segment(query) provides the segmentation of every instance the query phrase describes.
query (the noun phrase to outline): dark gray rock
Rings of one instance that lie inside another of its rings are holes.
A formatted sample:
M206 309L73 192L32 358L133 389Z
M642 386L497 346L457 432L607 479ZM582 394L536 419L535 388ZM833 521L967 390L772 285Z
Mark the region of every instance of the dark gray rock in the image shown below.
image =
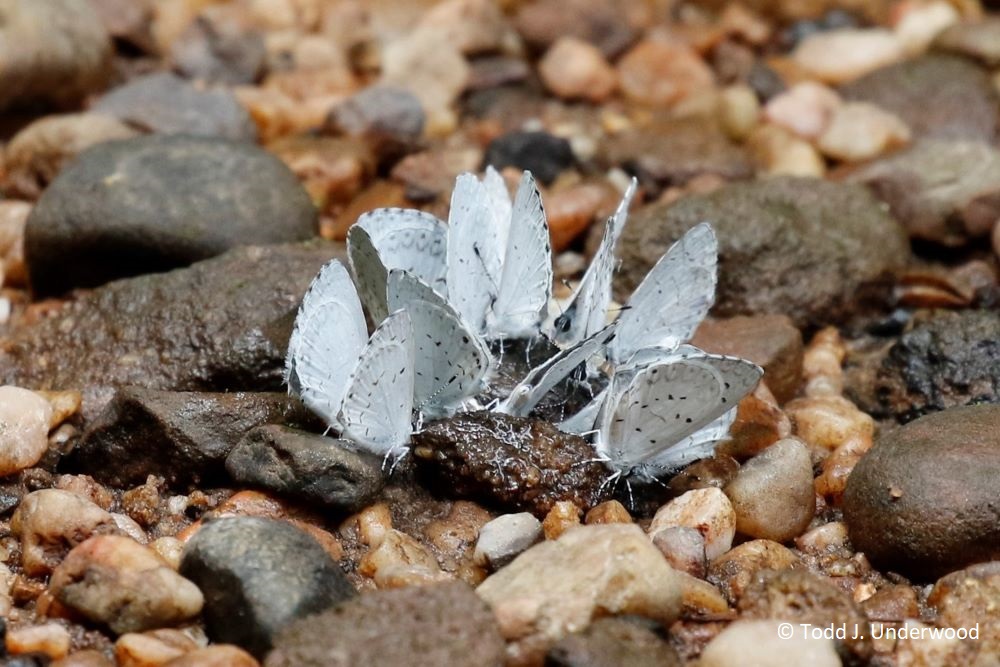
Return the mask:
M257 129L249 113L229 90L221 89L201 90L173 73L160 72L136 78L125 85L114 89L96 102L91 110L113 116L138 128L152 133L208 136L253 142L257 139Z
M992 142L996 136L998 107L998 97L988 72L971 61L956 56L932 54L880 69L842 87L840 92L847 100L871 102L896 115L906 122L915 136L944 139L965 139Z
M631 667L679 667L683 664L674 649L641 619L632 620L611 617L598 620L591 624L581 633L567 636L550 649L545 660L545 667L617 667L627 665Z
M61 307L55 314L34 324L15 327L7 335L0 357L0 376L4 383L37 389L80 389L84 393L83 416L92 419L110 399L116 387L133 386L180 391L282 391L285 350L295 309L310 282L325 262L343 253L342 246L323 243L241 248L181 270L113 282Z
M381 462L378 458L350 450L348 442L276 425L266 425L250 430L229 454L225 462L226 469L232 478L240 483L257 486L331 509L349 512L357 511L369 504L382 488L384 480L381 470Z
M116 278L171 269L214 256L239 245L280 243L311 239L316 233L317 213L309 197L292 172L276 158L254 145L216 139L178 136L149 136L101 144L84 152L50 184L28 218L25 234L25 257L34 291L42 295L54 295L76 287L92 287Z
M465 583L455 582L375 592L358 597L327 611L291 624L278 636L274 649L264 661L265 667L352 667L356 665L406 665L410 667L498 667L504 664L505 646L489 606Z
M171 484L223 480L226 458L248 430L269 423L299 425L322 429L324 425L297 400L280 393L210 393L176 392L130 387L118 391L112 401L84 433L81 441L71 454L68 465L113 486L124 487L142 483L149 474L162 476Z
M310 535L284 521L252 517L227 517L208 522L190 540L184 550L179 572L198 586L206 598L203 614L208 635L214 642L235 644L260 657L271 649L276 635L291 622L324 611L354 596L355 592L338 565Z
M334 107L327 119L325 130L331 133L363 138L367 140L382 161L393 162L405 154L417 148L424 129L425 115L419 99L407 90L391 86L378 85L367 88Z
M509 166L531 171L535 178L542 183L550 183L563 171L573 165L575 161L569 142L564 139L542 131L514 131L500 136L492 141L486 151L483 164L487 166L491 165L499 170Z
M605 485L601 486L611 474L603 464L595 460L593 448L584 438L559 431L551 422L511 416L488 411L459 414L431 425L412 435L414 457L418 464L441 488L458 497L467 497L511 511L529 511L542 518L556 501L568 500L585 509L602 502Z
M812 178L774 177L763 181L726 185L709 194L687 196L674 203L649 206L629 218L620 242L621 271L616 277L616 297L623 303L668 248L690 228L703 221L711 222L719 241L719 281L713 314L720 317L772 313L785 313L801 328L835 322L856 311L862 299L859 290L877 285L908 262L910 251L904 231L863 186L840 184Z
M876 161L851 174L850 181L868 184L879 197L889 204L895 218L905 226L910 236L951 246L963 244L971 238L987 235L1000 215L1000 151L988 143L979 141L957 141L923 140L904 151Z
M185 77L217 84L237 85L255 83L265 71L266 50L263 38L259 33L247 30L233 21L215 22L204 16L199 16L170 46L170 56L174 68Z
M1000 406L984 405L950 409L923 417L882 437L855 467L848 480L844 498L844 516L853 545L879 567L925 581L971 564L1000 559L1000 412Z
M910 421L922 415L951 407L980 403L1000 403L1000 313L991 310L938 311L903 334L889 350L878 369L874 385L878 414L895 418L902 422Z

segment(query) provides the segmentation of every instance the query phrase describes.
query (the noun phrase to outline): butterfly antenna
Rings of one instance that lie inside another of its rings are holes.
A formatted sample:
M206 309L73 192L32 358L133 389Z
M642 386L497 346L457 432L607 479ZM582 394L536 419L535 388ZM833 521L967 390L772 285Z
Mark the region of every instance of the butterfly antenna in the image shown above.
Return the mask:
M388 476L391 477L399 463L401 462L409 455L410 451L408 448L404 448L403 452L399 456L394 458L392 462L388 472ZM389 451L386 456L390 458L393 454L393 450Z
M625 481L628 492L629 500L629 508L631 512L635 512L635 504L632 486L631 485L630 480L626 479Z

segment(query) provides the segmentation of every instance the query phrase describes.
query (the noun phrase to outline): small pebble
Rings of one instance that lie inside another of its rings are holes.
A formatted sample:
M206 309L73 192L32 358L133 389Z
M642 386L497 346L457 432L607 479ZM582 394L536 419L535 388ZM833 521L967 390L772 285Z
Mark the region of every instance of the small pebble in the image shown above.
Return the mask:
M621 88L627 97L637 102L654 106L671 106L693 95L710 89L715 81L711 68L691 49L682 43L646 39L634 46L618 61L617 68Z
M797 137L790 132L778 126L770 124L758 125L747 140L751 154L767 174L820 178L825 174L826 166L820 154L810 143Z
M876 28L864 29L853 29L849 28L815 33L803 39L792 53L793 61L809 74L826 83L837 84L848 82L878 69L902 60L904 56L903 43L890 31Z
M121 665L116 665L110 660L106 656L103 652L93 649L78 650L55 662L51 663L51 667L124 667Z
M775 619L762 620L740 620L733 623L711 640L702 652L699 662L699 667L741 667L751 665L755 667L783 667L787 665L808 665L818 667L840 667L842 663L831 639L813 639L802 635L802 628L792 624L793 633L789 638L780 633L788 624Z
M29 390L13 386L1 386L0 391L0 431L0 476L9 475L34 465L41 459L48 447L48 434L53 412L52 405L41 396Z
M204 600L202 593L192 582L179 575L152 551L127 537L100 534L77 545L54 570L49 583L49 590L58 601L93 622L106 625L115 633L133 632L173 625L193 618L201 611Z
M202 648L199 648L164 663L163 667L260 667L258 661L251 655L245 651L235 646L223 645L215 645Z
M606 100L617 86L617 73L598 48L587 42L571 37L561 37L544 55L538 65L540 75L545 86L553 93L559 97L567 99L583 99L596 103Z
M827 127L818 139L818 147L825 154L836 159L851 162L864 161L906 144L912 138L909 128L897 117L872 104L861 102L849 102L835 110Z
M632 523L632 518L626 508L618 500L610 500L599 504L589 510L585 516L584 523L588 525L595 524L622 523Z
M748 86L744 84L730 85L721 92L719 118L726 133L732 138L739 141L743 140L748 136L759 121L761 116L761 108L759 100L755 92Z
M199 646L192 638L181 631L173 629L159 629L141 633L126 633L119 637L115 643L115 659L120 667L149 667L153 665L160 665L195 649Z
M785 406L785 410L791 419L797 436L812 446L833 450L849 440L856 440L870 444L874 436L875 424L872 418L860 410L848 399L838 396L820 396L822 397L796 399Z
M490 567L495 570L504 566L525 550L543 538L542 524L531 513L524 512L515 514L504 514L483 525L479 532L474 554L474 561L478 564Z
M822 135L830 123L833 116L842 103L838 94L827 86L811 81L806 81L795 85L788 90L770 99L764 109L764 115L767 120L801 137L812 140Z
M55 660L65 657L69 653L71 642L70 634L65 627L56 623L48 623L40 625L19 627L7 631L5 641L6 650L10 653L16 655L26 653L42 653Z
M783 570L799 566L800 562L795 553L778 543L768 540L760 539L742 543L709 564L708 580L717 586L730 601L735 603L741 598L749 585L753 583L758 572L769 570Z
M937 0L929 2L900 2L903 13L893 27L894 33L908 55L912 56L922 54L941 33L959 22L960 16L954 5L943 0Z
M795 543L798 549L807 553L820 554L844 548L848 543L847 527L843 522L835 521L818 526L796 538Z
M730 501L719 488L704 488L691 490L669 502L657 511L647 531L653 539L659 530L679 526L697 529L705 537L705 554L710 561L731 549L736 527L736 515Z
M673 569L701 578L705 577L707 561L705 553L705 539L701 532L695 528L683 526L673 526L660 529L651 535L652 542L660 551Z
M390 529L385 534L378 545L363 556L357 572L374 580L378 588L396 588L441 582L452 577L443 571L433 553L424 545L412 537L398 530Z
M571 501L557 501L547 514L542 523L544 533L546 540L554 540L558 538L569 529L581 524L581 509Z

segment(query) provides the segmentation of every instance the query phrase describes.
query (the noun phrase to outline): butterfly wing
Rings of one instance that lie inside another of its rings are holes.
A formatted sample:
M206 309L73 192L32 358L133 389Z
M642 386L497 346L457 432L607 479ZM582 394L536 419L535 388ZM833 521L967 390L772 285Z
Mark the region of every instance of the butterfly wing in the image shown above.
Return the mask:
M297 314L286 357L286 379L290 392L300 397L304 404L321 417L328 425L337 426L337 417L351 372L368 338L364 315L357 292L345 267L338 260L332 260L323 267L308 289Z
M490 354L481 338L470 330L450 304L425 283L411 273L399 270L391 270L388 277L388 306L391 311L403 309L408 313L412 325L414 352L414 403L417 410L433 418L442 417L452 413L464 400L480 391L491 364Z
M519 338L536 336L546 314L552 287L552 266L549 230L539 191L530 171L524 173L514 201L508 239L497 296L492 305L489 321L488 332L491 338L511 337Z
M694 433L684 438L636 467L636 472L648 477L653 477L679 469L697 460L709 457L714 453L715 444L729 436L730 429L737 416L738 407L733 407L716 419Z
M589 403L576 413L558 424L557 427L561 432L581 435L594 430L601 409L606 400L609 391L605 389L591 400Z
M380 456L399 453L409 443L413 402L414 380L414 349L409 315L404 311L397 311L388 316L377 328L357 359L356 365L350 377L338 420L343 426L343 435L354 441L361 449Z
M446 271L449 301L477 334L485 332L487 311L496 298L501 278L503 255L508 237L509 221L502 221L502 210L499 214L495 208L501 205L502 199L494 178L487 172L488 185L479 182L473 174L462 174L457 178L451 201L448 230ZM511 209L508 197L505 211ZM507 197L505 190L502 197Z
M673 347L689 339L714 303L717 269L717 240L710 225L703 223L694 227L672 246L650 271L632 295L619 318L621 325L615 339L609 347L609 357L616 365L625 362L635 351L648 347Z
M572 347L562 350L544 363L530 371L526 377L515 387L508 398L498 409L502 412L516 416L527 416L543 397L578 367L599 352L605 344L614 334L617 324L613 323L592 336Z

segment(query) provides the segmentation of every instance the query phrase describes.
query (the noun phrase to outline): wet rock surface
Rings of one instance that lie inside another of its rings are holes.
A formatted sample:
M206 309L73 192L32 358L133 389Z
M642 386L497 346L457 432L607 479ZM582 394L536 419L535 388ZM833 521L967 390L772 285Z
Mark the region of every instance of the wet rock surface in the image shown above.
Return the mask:
M995 483L1000 470L1000 442L996 435L996 423L1000 416L1000 407L984 405L950 409L923 417L883 437L859 463L849 479L844 499L844 515L853 544L875 564L924 580L973 563L997 559L1000 552L1000 537Z
M260 658L272 647L276 634L293 621L325 610L353 596L355 592L337 565L312 537L286 522L252 517L220 518L204 525L186 545L179 572L198 586L205 595L204 617L208 634L213 640L239 645Z
M782 312L800 326L835 321L856 307L857 291L866 285L878 281L905 263L910 253L902 229L860 186L846 186L813 179L781 177L755 183L728 185L708 195L692 195L670 205L652 206L630 217L620 240L621 273L616 276L616 293L621 300L635 288L652 265L682 233L699 222L711 221L719 240L719 284L713 313L721 317Z
M504 644L489 608L467 584L456 582L363 595L327 611L293 623L278 636L275 647L263 663L268 667L327 667L382 663L422 666L450 665L476 667L481 666L499 666L504 664Z
M299 241L311 238L315 232L315 209L292 173L277 159L253 145L193 137L144 137L96 146L85 153L54 180L30 215L25 234L25 254L34 291L48 296L77 287L92 287L115 278L166 270L218 255L236 246Z
M118 391L105 409L92 423L73 452L70 464L104 482L121 486L141 483L149 474L163 476L170 484L223 479L227 457L248 431L264 424L284 424L322 428L322 423L297 400L281 393L216 393L176 392L130 387Z
M293 309L322 264L340 251L335 245L313 245L240 248L216 259L162 275L150 275L114 282L64 306L52 317L34 326L17 330L8 337L0 362L0 374L6 382L39 389L79 388L84 391L84 415L94 416L111 399L114 387L133 385L172 390L281 390L284 349L292 322L283 320Z
M384 479L380 460L376 457L351 450L352 443L272 424L250 429L228 454L225 461L226 470L233 479L242 484L260 487L307 502L317 504L332 510L357 511L372 501L382 488Z
M515 511L526 510L543 517L556 501L569 500L586 509L602 500L602 484L612 473L600 462L580 464L594 458L593 447L583 438L558 431L551 423L485 411L460 414L429 426L413 435L413 453L421 466L445 488L462 497L474 498Z

